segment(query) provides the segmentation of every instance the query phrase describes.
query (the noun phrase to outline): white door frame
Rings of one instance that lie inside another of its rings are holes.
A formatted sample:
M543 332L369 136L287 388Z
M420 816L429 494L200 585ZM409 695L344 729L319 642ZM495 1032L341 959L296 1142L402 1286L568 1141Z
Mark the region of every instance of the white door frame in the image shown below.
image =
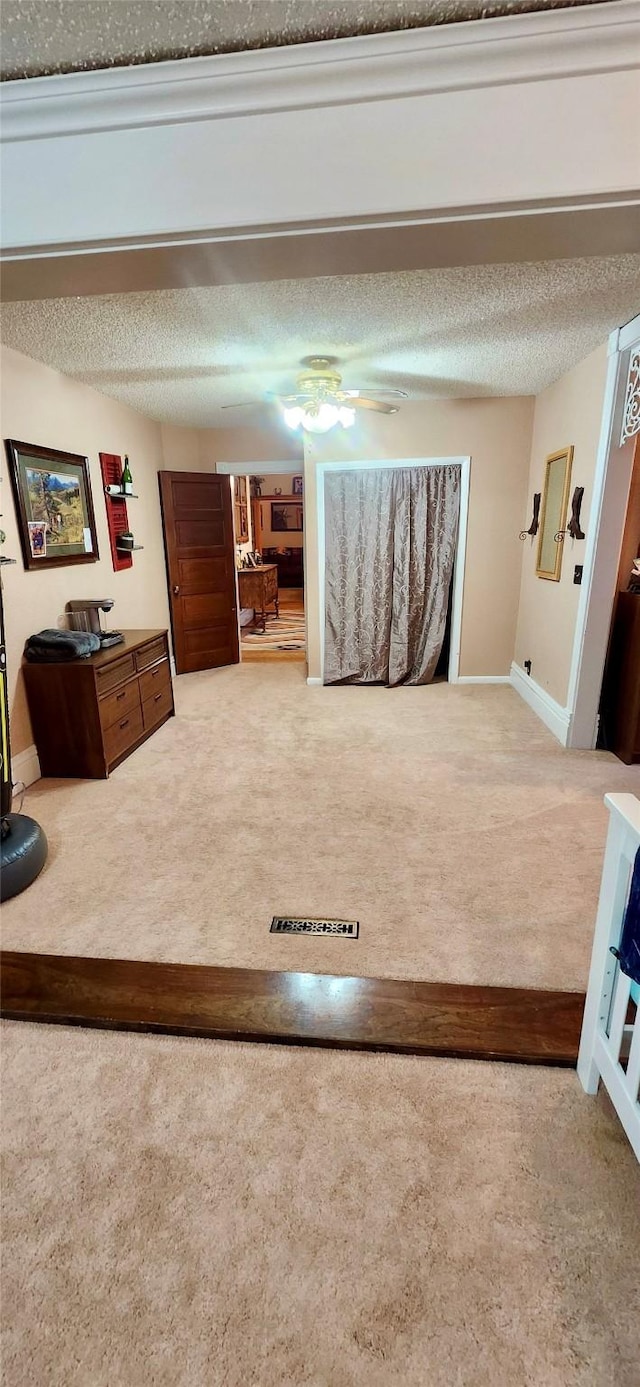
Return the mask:
M459 682L459 672L469 499L471 456L452 456L452 457L361 460L320 461L316 464L317 478L317 522L320 634L320 658L321 678L315 682L324 683L326 602L325 593L326 549L325 505L325 478L327 473L348 470L372 470L406 468L418 468L457 465L461 468L460 502L457 543L454 564L451 636L448 672L449 683Z
M570 720L566 745L571 748L594 749L597 741L599 704L613 607L621 544L623 536L632 470L635 439L631 438L621 443L626 393L632 351L640 349L640 320L640 315L610 335L608 365L592 501L587 530L581 592L576 624L567 702Z
M271 460L222 462L216 461L215 468L217 473L231 476L276 475L303 475L304 469L304 459L295 460L289 459L283 461Z

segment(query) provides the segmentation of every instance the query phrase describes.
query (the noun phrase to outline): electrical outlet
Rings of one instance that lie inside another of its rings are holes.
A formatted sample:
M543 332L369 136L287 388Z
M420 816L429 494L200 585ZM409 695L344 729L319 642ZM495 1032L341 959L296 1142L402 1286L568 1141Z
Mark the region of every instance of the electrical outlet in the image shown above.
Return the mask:
M532 665L532 661L529 659L524 661L523 666L525 671L528 676L531 676Z

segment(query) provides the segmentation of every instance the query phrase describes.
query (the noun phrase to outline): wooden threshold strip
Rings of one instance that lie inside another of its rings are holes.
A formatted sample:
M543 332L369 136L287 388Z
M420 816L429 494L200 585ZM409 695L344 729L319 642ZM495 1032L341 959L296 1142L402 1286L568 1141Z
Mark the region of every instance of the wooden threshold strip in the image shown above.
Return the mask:
M576 1064L584 999L583 993L282 972L169 963L36 954L4 951L1 955L1 1014L8 1019L235 1040L292 1044L568 1066Z

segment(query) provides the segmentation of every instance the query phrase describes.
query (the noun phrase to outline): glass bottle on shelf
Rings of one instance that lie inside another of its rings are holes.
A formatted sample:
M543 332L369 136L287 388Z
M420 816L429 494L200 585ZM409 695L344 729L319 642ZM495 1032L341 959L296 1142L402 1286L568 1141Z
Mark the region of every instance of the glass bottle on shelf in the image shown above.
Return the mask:
M124 494L129 495L133 494L133 483L129 463L128 456L125 455L124 460L124 465L121 478L121 489Z

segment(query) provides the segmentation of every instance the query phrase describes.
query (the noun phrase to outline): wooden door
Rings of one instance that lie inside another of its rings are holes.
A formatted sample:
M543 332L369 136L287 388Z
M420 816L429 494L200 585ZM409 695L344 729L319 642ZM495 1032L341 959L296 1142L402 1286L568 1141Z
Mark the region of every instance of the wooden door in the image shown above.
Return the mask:
M232 503L229 477L212 474L160 471L159 477L174 649L177 674L238 663L239 655Z

